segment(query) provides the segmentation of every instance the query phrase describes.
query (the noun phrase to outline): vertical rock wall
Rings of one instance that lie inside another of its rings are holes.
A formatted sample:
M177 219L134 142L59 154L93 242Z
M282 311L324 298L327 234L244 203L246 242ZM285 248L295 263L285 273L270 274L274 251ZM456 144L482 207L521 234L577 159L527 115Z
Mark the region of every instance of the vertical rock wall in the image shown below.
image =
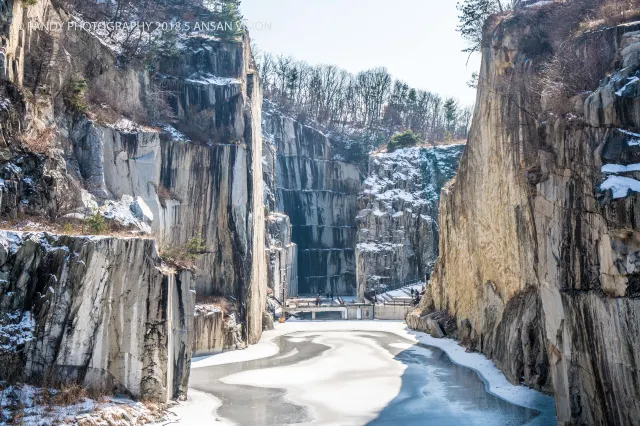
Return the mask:
M451 145L449 146L401 149L391 153L378 153L370 156L368 177L363 184L363 191L358 198L359 212L357 219L358 229L356 251L357 281L357 296L361 300L367 289L385 290L386 286L417 279L424 279L431 271L436 258L438 237L437 220L440 191L444 184L455 175L459 159L465 145Z
M247 343L259 341L266 298L261 118L262 91L249 46L248 34L226 42L208 36L186 37L177 44L179 52L172 52L153 66L138 67L97 36L81 30L63 31L71 17L60 7L53 7L48 0L40 0L32 4L9 0L0 3L3 45L0 54L0 116L3 122L0 146L0 208L3 215L14 217L22 213L51 220L71 212L74 218L88 206L96 206L81 189L86 188L100 201L112 205L126 195L126 209L138 207L160 245L183 246L196 237L203 237L206 249L198 258L196 276L174 276L160 272L160 261L153 240L77 239L60 238L61 246L75 245L73 253L83 253L77 245L94 249L78 262L96 270L70 277L64 275L77 266L73 258L39 254L24 264L9 256L3 271L18 271L4 282L7 288L30 286L27 294L15 303L11 289L2 300L12 306L4 320L12 331L20 330L22 320L34 325L38 335L14 361L25 366L24 379L46 375L78 381L92 388L101 383L140 398L163 400L184 393L188 381L194 294L226 296L238 300L238 325L234 328ZM43 276L59 281L74 280L71 295L51 284L51 294L62 294L70 300L52 299L50 309L33 311L35 290L45 299ZM165 106L158 99L159 90L173 95L168 102L176 117L169 123L156 121L149 112ZM70 86L88 84L87 108L69 105ZM33 59L38 60L47 77L41 81L33 103L23 94L35 90ZM37 141L44 133L53 135L44 153L34 153L26 141ZM96 114L94 97L102 97L98 103L110 113ZM46 237L38 237L45 253L53 243ZM31 30L43 22L56 25L41 31ZM147 120L152 128L124 118ZM8 347L23 344L8 337ZM75 329L67 320L80 324ZM45 54L36 49L47 46Z
M273 289L274 296L283 302L283 291L285 297L294 297L298 295L298 252L297 245L292 242L292 228L288 216L278 213L271 213L266 219L267 251L266 249L269 287Z
M228 316L218 309L207 309L196 306L196 312L193 320L192 343L193 356L203 356L215 354L225 351L242 349L246 348L246 344L242 341L242 328L235 320L234 314Z
M75 122L70 133L83 178L95 196L120 199L124 194L142 198L153 213L152 231L161 244L180 246L197 237L203 237L206 249L197 259L197 293L201 295L224 295L241 300L241 321L247 326L246 337L251 344L257 342L262 332L262 313L266 297L264 245L264 225L261 118L262 92L258 75L250 68L251 58L248 41L222 43L216 40L194 38L189 40L180 63L168 62L162 65L162 71L176 73L164 76L163 86L177 91L173 106L180 120L177 124L160 129L141 126L124 119L106 126L82 118ZM200 119L203 114L209 117L206 127Z
M149 239L121 239L109 237L70 237L36 233L17 233L2 231L0 235L1 290L0 295L0 354L3 378L80 384L96 391L123 392L136 398L163 401L186 393L191 355L190 325L193 317L194 297L190 272L177 274L162 270L154 241Z
M266 138L274 144L276 157L275 188L276 211L285 213L290 217L292 229L292 239L298 248L298 290L300 294L324 293L332 291L336 294L354 294L356 289L354 252L356 235L355 220L357 212L357 196L361 186L361 171L357 165L346 161L332 141L321 132L284 115L272 107L263 113L263 130Z
M635 178L640 124L637 113L639 102L637 47L637 25L626 25L586 35L573 41L584 55L604 54L618 71L605 79L583 104L581 96L576 114L561 118L551 116L539 121L531 113L539 102L540 91L532 86L540 57L529 56L521 43L533 29L516 18L494 19L487 27L476 107L468 145L454 183L443 190L440 211L440 251L427 296L422 300L422 315L439 310L438 318L453 317L456 327L441 320L442 329L492 358L510 381L556 392L558 421L562 424L635 424L640 414L639 367L636 354L640 353L640 301L637 297L638 182ZM420 311L409 320L414 324L427 324L417 320Z

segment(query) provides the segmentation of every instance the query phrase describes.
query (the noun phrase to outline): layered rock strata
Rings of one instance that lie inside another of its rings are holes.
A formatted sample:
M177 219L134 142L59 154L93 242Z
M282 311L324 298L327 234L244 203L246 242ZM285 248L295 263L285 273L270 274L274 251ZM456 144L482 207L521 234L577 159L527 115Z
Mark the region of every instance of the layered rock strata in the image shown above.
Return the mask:
M223 44L216 40L193 38L183 53L184 67L170 62L161 66L161 71L174 74L163 74L162 84L177 92L173 106L178 117L184 119L174 126L166 126L162 131L122 120L109 126L100 125L85 118L75 122L70 134L83 178L95 195L119 198L125 195L141 197L150 208L154 217L151 228L161 244L180 246L195 238L203 238L205 249L197 259L197 292L201 295L224 295L247 301L246 310L240 316L247 322L248 341L257 342L262 328L261 320L266 290L262 276L267 275L264 254L264 222L262 167L262 141L260 123L262 96L259 78L249 67L251 60L248 41ZM214 127L194 131L193 122L197 113L213 114ZM192 129L193 135L181 133L176 127Z
M97 246L78 262L92 268L86 277L63 275L77 267L73 258L34 255L26 258L43 259L45 263L5 264L8 271L25 267L23 276L17 272L7 279L6 286L35 285L24 301L12 308L6 320L18 328L36 303L31 298L34 291L44 295L40 273L51 276L77 292L62 300L52 298L51 315L38 311L34 330L51 330L52 343L39 335L15 365L26 365L23 378L60 379L67 375L61 365L68 365L69 379L95 389L100 383L138 398L161 400L178 396L186 387L192 338L185 335L193 323L193 291L203 295L223 295L238 302L235 332L243 342L254 343L260 339L266 297L261 118L262 91L249 46L248 34L227 41L201 34L182 37L169 52L159 51L156 63L142 65L101 36L79 29L64 31L66 21L75 19L60 4L42 0L28 4L16 0L0 3L3 43L0 59L0 116L3 120L0 142L0 209L3 217L33 216L35 221L84 220L94 211L112 220L129 222L156 238L160 246L184 252L197 243L195 274L187 283L160 271L160 261L153 240L88 238L81 244L71 237L59 237L61 246L75 245L71 253L83 253L79 248ZM80 305L83 298L97 306L69 312L68 302ZM170 296L174 285L187 292L190 300ZM74 329L65 319L91 327ZM65 292L51 285L53 295ZM62 338L66 332L78 335ZM137 288L122 287L130 282Z
M345 143L334 141L320 131L285 115L272 105L268 104L263 116L263 133L268 142L275 147L275 184L273 200L276 210L289 216L292 228L292 241L298 246L298 289L301 294L326 293L332 291L336 294L354 294L356 285L354 252L356 231L355 220L357 213L357 195L361 189L362 175L359 164L348 160L344 151L347 147Z

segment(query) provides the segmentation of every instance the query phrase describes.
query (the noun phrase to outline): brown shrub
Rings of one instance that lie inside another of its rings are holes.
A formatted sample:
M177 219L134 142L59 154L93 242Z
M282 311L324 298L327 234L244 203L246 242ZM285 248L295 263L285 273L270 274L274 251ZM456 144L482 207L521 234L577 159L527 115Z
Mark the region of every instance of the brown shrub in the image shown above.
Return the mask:
M121 116L141 124L147 124L149 120L146 112L138 100L133 98L128 99L119 92L106 90L102 87L102 83L99 79L90 83L86 96L89 104L90 111L95 114L100 121L107 123L115 123Z
M160 255L167 264L182 269L195 269L195 262L199 256L205 252L206 249L205 240L199 235L189 240L185 245L163 245L160 249Z
M53 401L55 405L60 406L67 406L76 404L82 401L88 397L88 393L87 389L81 386L76 384L71 384L73 385L64 386L59 389L55 394Z
M205 305L214 307L218 308L226 315L233 310L233 306L230 300L222 296L208 296L196 295L196 306Z
M543 68L541 83L542 89L542 97L545 102L545 110L561 114L572 112L574 108L572 98L584 91L592 91L597 88L600 81L611 67L611 62L603 48L595 48L587 55L570 41L566 46L558 50L554 56Z
M573 112L575 106L573 98L582 92L596 90L601 79L605 77L612 64L612 59L605 43L600 42L597 33L586 38L582 36L585 28L590 27L584 23L598 18L607 7L623 7L614 3L631 3L639 0L573 0L534 12L522 11L532 29L523 39L522 50L530 46L532 50L543 47L538 63L541 67L537 81L528 83L542 95L541 105L544 110L561 114Z
M605 26L614 26L637 18L640 14L638 7L640 4L637 0L608 0L603 3L598 12L597 19L602 21Z
M51 127L38 133L32 137L27 137L26 135L22 135L18 137L19 140L26 149L32 152L43 154L47 154L52 147L52 143L55 137L56 133L55 129Z
M165 185L159 184L161 185L155 185L156 192L159 198L161 203L164 205L164 201L169 200L175 200L180 201L180 198L172 191L164 186Z

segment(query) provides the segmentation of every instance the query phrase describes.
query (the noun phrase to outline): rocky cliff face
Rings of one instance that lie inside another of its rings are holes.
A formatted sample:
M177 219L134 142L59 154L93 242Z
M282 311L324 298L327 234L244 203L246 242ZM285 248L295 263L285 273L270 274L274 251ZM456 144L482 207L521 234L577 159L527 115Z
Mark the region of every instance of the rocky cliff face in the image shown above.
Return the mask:
M577 112L562 118L552 115L540 120L530 113L540 101L539 92L525 83L535 81L537 57L530 56L526 47L534 28L510 17L487 26L478 97L468 147L461 160L458 176L441 194L439 256L421 311L409 318L414 327L424 327L458 337L467 345L490 356L510 380L556 392L558 421L562 424L635 424L640 414L637 355L640 350L640 301L638 297L636 262L638 239L637 207L639 183L636 179L638 114L638 25L621 26L569 40L581 54L601 53L617 70L593 92L577 98Z
M205 356L219 353L226 351L242 349L246 348L242 335L242 326L235 321L235 314L226 315L219 309L213 309L201 306L196 306L192 333L192 346L193 356Z
M293 297L298 295L298 249L296 244L292 242L292 228L288 216L278 213L273 213L266 217L267 249L267 280L269 287L273 289L273 293L279 300L283 301L283 291L285 297Z
M272 179L271 199L276 211L284 213L290 217L292 241L298 246L298 291L302 294L333 292L337 294L355 294L355 259L354 252L356 231L355 220L357 213L357 195L360 190L362 180L360 167L354 162L346 161L345 143L337 143L318 130L286 116L268 104L263 116L263 131L266 141L274 147L271 156L267 155L264 162L272 161L275 167Z
M440 147L400 149L394 152L373 154L370 158L368 175L363 184L363 191L358 198L359 212L357 218L356 264L357 268L357 295L360 300L368 288L383 291L387 285L423 278L430 273L437 255L438 228L437 220L440 190L456 173L459 159L465 145L450 145Z
M246 343L259 341L266 300L265 224L263 198L261 115L262 91L252 58L247 34L225 41L204 34L184 36L171 50L158 52L153 63L140 64L100 36L80 29L68 30L65 23L74 18L58 4L43 0L33 3L0 0L2 47L0 58L0 117L3 121L0 142L0 206L3 218L29 218L36 221L81 220L94 212L152 235L161 246L187 250L189 242L202 238L203 248L197 247L194 279L176 278L159 270L161 264L153 240L122 240L115 238L59 237L60 244L83 256L77 262L93 269L67 276L77 265L72 257L48 253L49 237L38 237L42 248L32 247L22 256L22 249L8 256L3 271L9 273L5 286L28 289L27 294L8 301L6 323L20 327L22 319L33 325L36 335L16 361L25 367L24 378L69 377L91 387L102 381L135 397L165 400L186 389L191 342L184 334L193 327L191 289L201 295L224 296L238 301L237 328ZM51 284L51 295L63 294L64 300L48 295L42 277L51 275L64 289ZM41 310L33 294L49 297L52 309ZM123 284L137 284L135 292Z
M264 209L262 205L262 141L260 124L262 96L259 78L249 67L251 59L247 42L222 44L216 40L194 38L184 47L182 67L170 62L161 66L161 71L174 74L163 74L162 84L177 94L172 107L181 121L174 125L166 125L163 129L147 128L123 119L106 127L82 117L74 122L70 134L82 177L95 196L120 199L124 194L142 198L153 213L152 231L161 244L182 245L197 237L204 238L205 249L197 261L197 292L201 295L225 295L248 301L241 315L248 328L247 337L252 344L258 341L262 327L261 320L266 290L262 277L267 274L264 256ZM194 122L203 114L212 116L208 127L199 129ZM151 89L142 85L142 91Z
M95 391L124 392L134 397L162 402L186 393L191 355L191 327L194 305L193 283L189 272L177 274L163 269L154 240L147 239L122 239L110 237L72 237L38 233L20 233L1 231L0 236L0 352L3 379L41 380L50 383L79 383Z

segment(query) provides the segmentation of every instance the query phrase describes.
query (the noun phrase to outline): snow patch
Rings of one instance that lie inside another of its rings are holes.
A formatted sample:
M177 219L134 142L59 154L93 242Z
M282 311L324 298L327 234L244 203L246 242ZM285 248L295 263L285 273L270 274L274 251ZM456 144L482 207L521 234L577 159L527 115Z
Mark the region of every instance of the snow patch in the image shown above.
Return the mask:
M634 164L627 165L611 164L607 164L602 166L601 171L604 173L622 173L627 172L640 171L640 163L636 163Z
M6 314L0 321L0 352L16 352L19 347L35 339L34 330L35 332L35 322L30 311L23 312L19 311L14 311ZM19 318L20 321L16 323Z
M191 142L190 140L186 135L179 131L174 127L170 125L166 125L163 127L163 131L169 135L173 141L186 143Z
M238 78L226 77L221 77L217 76L207 73L197 73L190 76L185 82L203 85L215 85L219 86L236 85L241 85L242 81Z
M600 186L601 190L605 191L607 190L611 190L614 199L623 198L629 195L629 191L636 192L640 192L640 181L631 178L613 175L608 177Z
M639 78L635 76L628 78L629 82L627 83L621 88L617 91L615 92L616 96L623 96L623 92L625 91L627 87L636 83L636 82L640 81L640 78Z

